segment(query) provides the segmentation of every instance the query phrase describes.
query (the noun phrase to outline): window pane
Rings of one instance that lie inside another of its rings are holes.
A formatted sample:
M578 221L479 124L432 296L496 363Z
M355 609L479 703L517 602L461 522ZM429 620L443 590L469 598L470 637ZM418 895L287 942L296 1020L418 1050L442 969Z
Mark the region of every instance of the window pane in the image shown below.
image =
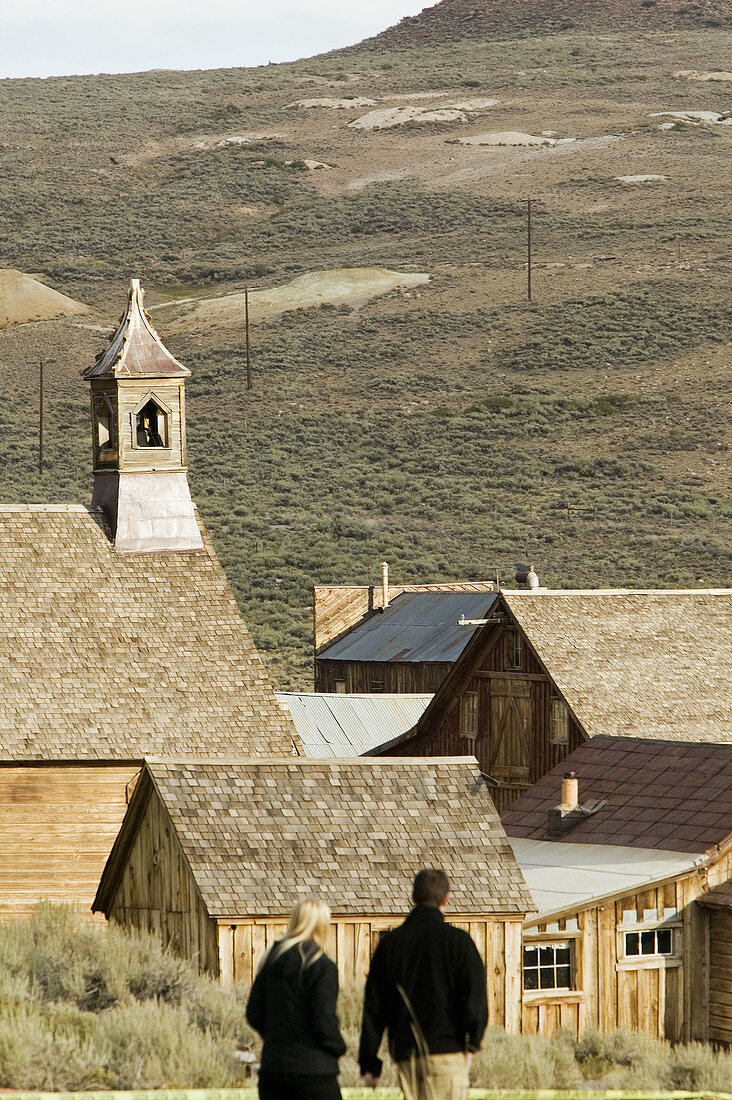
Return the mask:
M541 966L554 965L554 947L545 947L541 946L539 953L539 958Z
M538 966L538 950L536 946L528 946L524 948L523 957L524 966Z
M568 946L566 947L561 947L556 949L556 962L558 966L563 965L568 966L570 963L570 950Z
M639 943L639 933L626 933L625 940L625 952L627 956L636 956L640 954Z
M571 984L571 972L569 966L564 966L560 967L557 967L556 975L558 988L570 988Z
M527 990L534 990L538 989L538 969L528 969L524 971L524 988Z
M661 929L657 931L657 949L659 954L672 954L672 929Z
M555 982L554 967L549 968L540 968L539 975L540 973L540 989L550 989L555 988Z
M641 955L651 955L656 953L655 935L655 931L645 931L641 933Z

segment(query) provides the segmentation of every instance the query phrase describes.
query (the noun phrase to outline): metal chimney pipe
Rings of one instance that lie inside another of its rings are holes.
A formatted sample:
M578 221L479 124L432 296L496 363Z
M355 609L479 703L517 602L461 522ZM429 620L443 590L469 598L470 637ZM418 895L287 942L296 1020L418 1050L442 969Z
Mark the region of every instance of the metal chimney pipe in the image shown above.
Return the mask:
M565 774L562 784L562 791L561 802L562 806L571 809L577 808L579 804L579 788L578 781L574 772L570 772Z
M389 607L389 567L387 562L382 562L382 604L383 608Z

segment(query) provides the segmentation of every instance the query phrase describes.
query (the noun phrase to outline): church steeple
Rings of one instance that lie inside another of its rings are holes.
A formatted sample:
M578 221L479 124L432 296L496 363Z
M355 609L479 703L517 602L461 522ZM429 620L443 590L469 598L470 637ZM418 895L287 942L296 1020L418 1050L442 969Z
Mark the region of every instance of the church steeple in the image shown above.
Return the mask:
M135 552L195 550L203 548L201 536L187 481L185 425L185 378L190 374L164 346L143 308L143 292L138 279L130 283L128 306L109 346L83 374L91 386L94 491L92 503L102 507L111 527L116 549L121 552Z

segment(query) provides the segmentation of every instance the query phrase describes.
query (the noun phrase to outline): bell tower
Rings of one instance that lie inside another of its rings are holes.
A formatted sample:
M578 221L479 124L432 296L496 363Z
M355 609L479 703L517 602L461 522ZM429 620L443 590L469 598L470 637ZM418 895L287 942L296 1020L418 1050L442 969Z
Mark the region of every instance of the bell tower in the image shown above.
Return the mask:
M143 308L143 292L138 279L131 283L127 308L109 346L83 374L91 386L94 485L92 503L105 511L117 552L191 551L203 549L202 539L187 481L185 423L185 380L190 374L163 345Z

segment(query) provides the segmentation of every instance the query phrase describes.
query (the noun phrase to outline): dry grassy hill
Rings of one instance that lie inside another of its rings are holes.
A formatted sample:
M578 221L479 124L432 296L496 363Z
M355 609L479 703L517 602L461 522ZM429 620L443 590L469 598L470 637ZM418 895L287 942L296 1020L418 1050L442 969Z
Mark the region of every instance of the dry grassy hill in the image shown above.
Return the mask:
M511 575L515 561L530 556L548 585L726 585L732 572L732 468L729 460L732 212L726 171L732 138L731 32L720 27L578 30L524 35L525 3L505 6L504 36L447 34L390 45L387 38L292 64L259 68L0 82L0 261L93 308L93 313L0 328L0 493L5 500L89 499L88 396L79 377L119 315L130 275L143 278L157 329L193 371L188 408L192 488L259 644L270 653L280 684L308 684L311 584L373 580L384 557L396 579ZM36 364L47 358L46 474L35 474ZM245 389L241 298L245 280L252 288L254 391ZM535 199L533 302L526 301L526 197ZM442 18L465 8L445 3L422 18Z
M568 31L593 32L623 30L636 34L650 31L732 27L732 3L728 0L515 0L511 4L501 0L442 0L413 17L408 17L372 40L381 47L412 46L419 44L439 44L464 38L484 39L491 37L511 38L519 34L549 34Z

